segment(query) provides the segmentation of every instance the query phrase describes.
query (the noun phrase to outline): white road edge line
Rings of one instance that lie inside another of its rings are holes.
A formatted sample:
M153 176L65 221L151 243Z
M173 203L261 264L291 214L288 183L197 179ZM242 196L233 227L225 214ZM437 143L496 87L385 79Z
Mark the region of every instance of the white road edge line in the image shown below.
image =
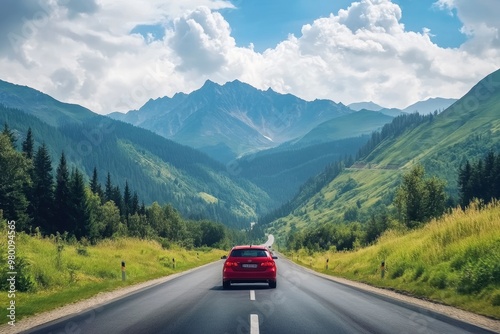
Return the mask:
M256 314L251 314L250 317L250 334L259 334L259 324L258 315Z
M255 290L250 290L250 299L251 301L255 301Z

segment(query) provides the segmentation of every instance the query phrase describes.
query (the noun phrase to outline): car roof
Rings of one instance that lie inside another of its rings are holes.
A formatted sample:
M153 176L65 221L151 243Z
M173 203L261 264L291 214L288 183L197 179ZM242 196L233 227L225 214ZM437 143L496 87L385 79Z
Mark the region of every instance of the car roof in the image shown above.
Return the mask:
M264 246L256 245L241 245L237 246L235 246L231 249L233 250L244 249L253 249L266 250L268 249Z

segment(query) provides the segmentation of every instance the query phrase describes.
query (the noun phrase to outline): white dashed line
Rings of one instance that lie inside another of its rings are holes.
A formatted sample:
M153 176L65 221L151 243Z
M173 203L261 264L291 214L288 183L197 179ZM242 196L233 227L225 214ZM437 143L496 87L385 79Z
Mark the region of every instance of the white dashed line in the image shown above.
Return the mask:
M250 290L250 299L251 301L255 301L255 292L254 290Z
M250 334L259 334L259 324L258 315L256 314L251 314L250 317Z

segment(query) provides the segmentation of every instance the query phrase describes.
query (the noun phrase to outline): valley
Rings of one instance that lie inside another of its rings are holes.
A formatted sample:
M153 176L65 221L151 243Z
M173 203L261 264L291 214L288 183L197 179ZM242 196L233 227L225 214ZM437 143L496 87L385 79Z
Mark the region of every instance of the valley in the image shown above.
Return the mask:
M61 163L56 167L62 152L66 155L72 191L78 188L78 182L83 183L86 218L82 226L59 232L58 227L31 225L32 210L29 199L3 197L16 205L3 208L2 218L18 220L26 233L25 238L54 238L59 245L97 245L111 238L152 238L165 249L176 247L191 249L202 247L228 248L231 243L259 242L268 232L276 236L276 247L307 259L317 257L334 256L340 251L355 255L359 250L368 251L373 244L423 228L460 205L467 206L463 199L464 185L458 182L469 162L475 169L494 171L500 150L498 111L500 104L500 70L483 79L463 97L444 110L423 114L362 110L356 111L330 101L305 102L292 96L259 91L237 81L222 86L209 82L191 96L180 93L172 98L148 102L150 109L132 111L125 115L102 116L82 107L63 103L31 88L0 82L0 120L4 125L2 155L18 158L20 167L29 156L25 147L28 134L32 135L33 147L45 147L51 167L49 174L60 173ZM443 204L439 211L418 221L406 218L413 203L401 193L402 185L415 174L416 189L426 196L420 205L429 205L429 194L436 194L435 201ZM438 299L439 290L426 290L426 284L437 279L432 271L426 276L418 276L420 286L410 292ZM279 126L267 128L266 112L281 114ZM482 293L497 292L499 283L494 279L481 287ZM176 117L180 126L170 140L164 136ZM31 278L36 289L44 289L42 271ZM495 317L497 306L495 297L489 302L486 314ZM354 278L353 273L340 271L341 259L332 274ZM237 94L250 95L250 101L235 104ZM493 184L499 181L495 174L479 172ZM258 102L261 109L247 107L263 95L268 102ZM401 275L390 278L396 280L418 269L404 267ZM462 300L470 300L470 292L458 291ZM181 138L198 138L198 144L188 141L175 142ZM147 124L166 125L162 128L146 129ZM469 182L481 182L472 171ZM459 277L463 284L471 284L464 275ZM201 142L210 144L211 149L204 151ZM456 272L446 282L457 282ZM495 276L496 265L491 265L491 275ZM489 209L492 213L498 211L495 205ZM137 202L130 202L132 192ZM13 148L5 147L9 139ZM309 124L297 131L304 122ZM373 284L385 285L375 280ZM28 167L23 173L31 173Z

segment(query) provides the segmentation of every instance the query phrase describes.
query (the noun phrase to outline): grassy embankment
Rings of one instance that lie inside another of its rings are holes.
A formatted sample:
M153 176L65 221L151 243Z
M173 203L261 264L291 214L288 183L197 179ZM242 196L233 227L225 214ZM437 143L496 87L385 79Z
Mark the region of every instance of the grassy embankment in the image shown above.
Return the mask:
M500 201L480 210L474 205L464 211L456 209L450 214L419 229L405 232L388 231L373 245L350 252L341 252L309 253L304 250L288 255L297 262L321 272L363 282L377 286L407 292L415 296L426 298L480 314L500 319ZM385 260L385 272L382 278L381 262ZM328 269L325 267L329 258Z
M154 241L147 241L127 238L114 240L105 240L94 246L83 246L79 244L64 243L62 248L58 247L62 243L56 243L54 239L29 236L23 233L16 236L17 269L18 273L17 280L22 281L21 275L28 278L28 283L24 280L22 284L31 286L30 292L16 292L14 297L16 308L16 321L28 316L59 307L69 303L88 298L100 292L112 290L183 271L217 260L226 252L221 250L209 249L187 250L179 248L163 249L161 245ZM5 288L0 295L1 317L0 323L5 323L9 320L6 316L6 308L11 300ZM7 253L7 235L4 227L1 232L0 248L3 255ZM126 263L126 281L122 281L121 261ZM19 258L25 265L19 264ZM172 260L175 259L175 268Z

